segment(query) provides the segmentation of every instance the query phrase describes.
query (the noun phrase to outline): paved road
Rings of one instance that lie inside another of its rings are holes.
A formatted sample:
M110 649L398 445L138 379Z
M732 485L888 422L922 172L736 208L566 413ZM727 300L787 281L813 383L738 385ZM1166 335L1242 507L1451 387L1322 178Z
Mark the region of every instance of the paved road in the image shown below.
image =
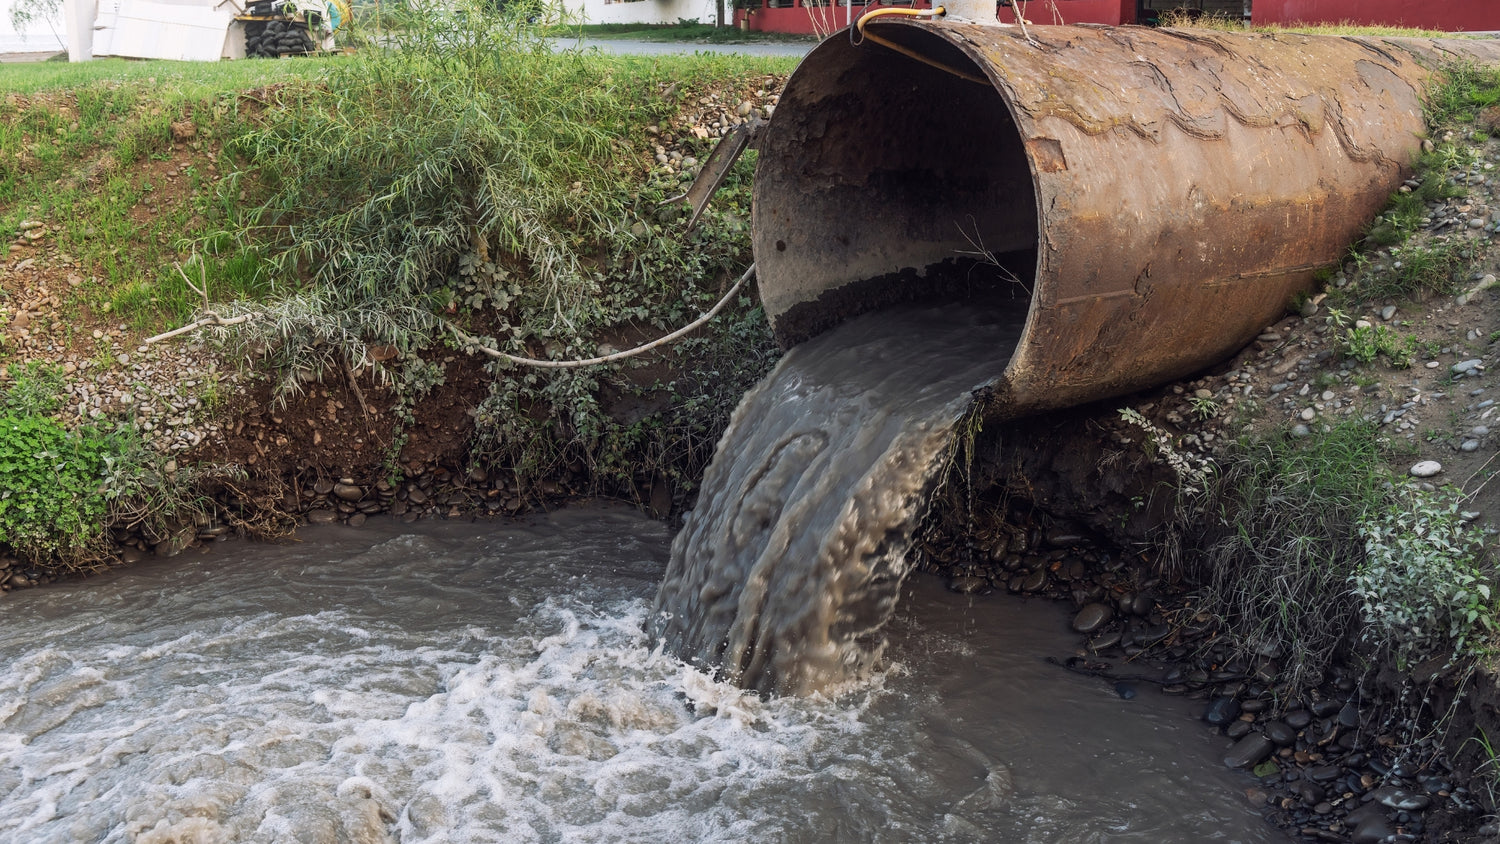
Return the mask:
M601 52L638 55L690 54L697 52L762 56L774 56L799 58L807 54L815 46L816 42L773 42L738 44L699 44L675 42L654 42L618 39L591 39L555 38L550 40L561 50L581 45L587 48L598 48Z

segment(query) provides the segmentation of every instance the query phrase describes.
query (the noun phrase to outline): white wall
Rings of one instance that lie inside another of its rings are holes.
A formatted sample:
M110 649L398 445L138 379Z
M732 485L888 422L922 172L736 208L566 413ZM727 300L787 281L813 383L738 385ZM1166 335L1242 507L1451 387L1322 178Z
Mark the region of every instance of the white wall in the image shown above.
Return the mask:
M630 2L615 2L607 3L603 0L567 0L566 5L570 12L581 17L581 22L590 24L611 23L654 23L673 24L682 18L695 19L705 23L713 23L715 18L715 0L634 0ZM726 0L727 9L732 8L732 3Z

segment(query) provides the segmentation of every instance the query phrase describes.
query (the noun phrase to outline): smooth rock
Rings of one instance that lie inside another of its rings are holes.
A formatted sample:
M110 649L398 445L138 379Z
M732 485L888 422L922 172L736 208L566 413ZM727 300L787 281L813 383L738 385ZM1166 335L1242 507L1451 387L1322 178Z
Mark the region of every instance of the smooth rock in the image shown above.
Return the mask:
M1376 816L1366 818L1355 827L1350 839L1351 844L1378 844L1393 834L1387 822L1383 817Z
M1392 786L1383 786L1371 792L1370 798L1390 808L1406 811L1420 811L1430 805L1431 799L1427 794L1417 794Z
M1328 782L1337 778L1341 774L1341 769L1336 766L1318 766L1310 769L1305 772L1305 776L1309 779L1315 782Z
M308 523L314 525L327 525L335 523L339 515L334 511L328 510L314 510L307 514Z
M1031 592L1038 592L1046 587L1048 579L1048 574L1045 568L1034 571L1023 579L1021 586L1022 591Z
M988 581L984 578L973 576L959 576L950 580L947 585L950 591L962 594L976 594L988 589Z
M1250 768L1269 757L1274 749L1274 744L1264 736L1258 733L1252 733L1239 740L1226 754L1223 761L1226 766L1232 768Z
M1424 460L1413 465L1409 470L1411 475L1418 478L1427 478L1435 476L1441 472L1443 468L1439 462L1431 460Z
M1092 603L1083 607L1077 614L1072 622L1072 628L1077 632L1086 634L1094 632L1113 618L1113 611L1108 605L1101 603Z
M1263 728L1265 735L1278 746L1289 746L1295 742L1296 734L1294 730L1286 724L1280 721L1273 721L1266 724Z
M343 500L352 502L360 500L363 496L364 492L359 486L341 482L334 485L332 491L334 495Z
M1229 724L1237 718L1240 712L1240 703L1232 697L1217 697L1210 701L1202 716L1203 720L1216 726L1223 726Z
M1392 319L1398 309L1393 305L1387 305L1381 309L1380 316L1383 321L1388 321Z

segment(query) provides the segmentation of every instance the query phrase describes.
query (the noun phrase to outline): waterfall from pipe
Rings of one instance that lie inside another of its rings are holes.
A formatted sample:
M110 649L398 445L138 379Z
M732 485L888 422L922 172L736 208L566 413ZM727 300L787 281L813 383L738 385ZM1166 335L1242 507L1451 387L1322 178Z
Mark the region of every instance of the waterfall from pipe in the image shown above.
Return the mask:
M748 689L783 694L830 693L857 681L878 664L883 646L881 630L892 614L910 564L907 554L974 394L998 379L1013 351L1025 316L1014 309L952 303L898 307L859 317L792 349L737 408L706 474L697 504L673 544L670 562L654 606L657 631L670 651Z

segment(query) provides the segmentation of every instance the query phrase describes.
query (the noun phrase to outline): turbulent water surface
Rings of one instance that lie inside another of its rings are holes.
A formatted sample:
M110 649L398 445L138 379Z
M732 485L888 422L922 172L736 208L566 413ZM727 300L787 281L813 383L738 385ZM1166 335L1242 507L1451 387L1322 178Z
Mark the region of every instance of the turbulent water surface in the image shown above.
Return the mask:
M784 694L836 689L860 681L878 661L884 640L881 630L894 609L908 566L906 553L973 392L994 382L1012 355L1024 314L946 304L897 307L862 316L792 349L737 408L705 476L697 504L674 543L670 563L655 605L658 627L670 651L748 688Z
M973 604L922 579L912 582L891 627L888 667L849 695L762 700L662 654L641 630L668 554L665 528L622 509L583 506L524 522L406 526L376 519L363 529L325 528L280 547L233 546L4 597L0 646L0 842L679 842L1135 842L1270 841L1276 835L1244 807L1240 781L1213 760L1225 743L1195 722L1185 702L1152 695L1122 701L1102 682L1063 672L1040 661L1072 646L1057 608L1000 597Z

